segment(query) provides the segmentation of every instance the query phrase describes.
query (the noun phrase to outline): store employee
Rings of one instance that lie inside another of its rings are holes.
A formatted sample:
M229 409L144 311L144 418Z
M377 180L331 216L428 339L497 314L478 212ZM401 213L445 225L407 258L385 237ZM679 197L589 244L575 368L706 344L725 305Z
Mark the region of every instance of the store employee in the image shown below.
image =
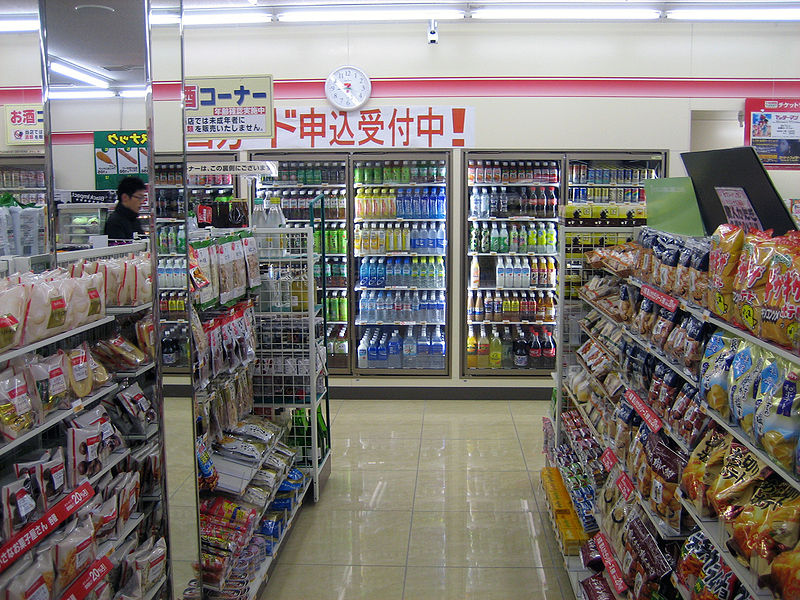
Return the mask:
M146 186L143 180L137 177L126 177L120 181L117 191L118 202L113 212L109 215L105 225L104 233L112 240L121 239L133 239L135 234L144 234L138 218L139 209L145 198Z

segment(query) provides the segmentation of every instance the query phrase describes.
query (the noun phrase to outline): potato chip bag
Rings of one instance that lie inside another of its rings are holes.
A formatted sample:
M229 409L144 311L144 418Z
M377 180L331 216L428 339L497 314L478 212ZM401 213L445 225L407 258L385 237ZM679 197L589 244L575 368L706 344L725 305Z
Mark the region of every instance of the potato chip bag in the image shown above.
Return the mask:
M709 429L692 453L682 474L681 481L681 490L692 503L700 515L704 517L713 516L713 510L708 501L706 492L716 480L722 467L723 460L732 441L732 435L713 429Z
M778 241L771 259L765 287L763 303L760 308L761 328L761 337L785 347L797 347L800 340L798 336L798 314L800 310L800 247L795 237L785 237Z
M700 531L698 531L688 536L682 547L675 571L678 581L688 590L692 590L701 572L702 566L711 555L714 549L712 542Z
M718 331L709 339L701 366L700 383L700 398L725 418L729 417L728 386L728 373L740 343L741 339L729 333Z
M690 300L700 305L706 305L708 293L710 244L707 240L702 240L695 244L689 275L689 292Z
M721 224L711 237L711 248L709 258L709 277L707 307L714 313L726 320L731 321L733 314L733 299L732 295L733 283L738 265L744 241L744 231L738 226L727 224Z
M764 355L762 350L750 342L742 341L734 357L729 374L729 403L732 420L740 426L746 432L752 431L753 415L755 408L755 400L757 395L762 370L764 366Z
M692 600L733 600L733 596L738 584L738 579L719 552L714 547L702 566L700 574L692 591Z
M748 264L747 273L742 283L742 287L738 292L734 290L734 301L737 306L738 314L740 319L739 323L755 335L761 335L762 316L761 312L764 304L765 290L769 275L771 262L778 242L777 239L759 240L752 244L752 248L746 248L751 254Z
M773 460L791 472L795 470L795 453L800 434L800 393L798 393L798 379L800 379L800 368L782 358L777 358L769 363L762 372L758 403L755 409L753 431L756 440Z
M773 560L771 567L769 585L782 600L800 600L800 578L797 573L800 573L800 545L791 550L780 554Z
M771 230L766 232L751 229L745 237L739 262L733 284L733 299L732 322L740 327L746 327L753 332L756 325L755 312L755 285L763 276L765 284L769 261L764 262L764 258L771 255L770 248L774 248L774 243L771 238ZM756 268L757 255L760 260L761 269ZM763 245L766 251L759 254L758 250Z
M716 480L707 491L707 498L719 517L724 520L731 521L738 515L751 500L754 493L763 480L774 472L755 456L748 448L737 441L733 441L723 460L723 465Z

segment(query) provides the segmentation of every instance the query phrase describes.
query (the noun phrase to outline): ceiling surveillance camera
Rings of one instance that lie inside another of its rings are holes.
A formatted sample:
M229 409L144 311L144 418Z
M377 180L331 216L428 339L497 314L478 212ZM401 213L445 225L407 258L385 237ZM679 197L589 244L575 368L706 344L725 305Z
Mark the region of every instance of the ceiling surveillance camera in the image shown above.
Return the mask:
M430 20L428 28L428 36L427 34L429 44L437 44L439 40L438 29L438 23L434 20Z

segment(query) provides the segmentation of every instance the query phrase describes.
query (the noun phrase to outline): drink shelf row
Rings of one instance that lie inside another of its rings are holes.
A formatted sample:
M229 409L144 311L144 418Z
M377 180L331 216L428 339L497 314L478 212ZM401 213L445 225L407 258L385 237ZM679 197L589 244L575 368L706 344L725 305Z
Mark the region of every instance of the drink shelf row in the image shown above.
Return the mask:
M523 253L517 252L468 252L467 255L471 257L472 256L480 257L481 256L519 256L550 257L558 260L559 256L557 253L539 252L527 252Z
M504 217L492 216L485 217L469 216L467 220L470 222L502 222L506 221L515 222L551 222L556 223L560 220L555 217L545 217L525 215L520 215L518 216L508 216Z

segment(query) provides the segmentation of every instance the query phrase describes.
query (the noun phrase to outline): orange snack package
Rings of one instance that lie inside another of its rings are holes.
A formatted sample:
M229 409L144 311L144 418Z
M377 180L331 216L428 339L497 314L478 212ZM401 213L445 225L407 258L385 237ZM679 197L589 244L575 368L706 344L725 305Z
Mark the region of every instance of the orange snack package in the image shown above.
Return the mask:
M732 322L740 327L745 327L754 332L756 324L755 309L756 304L754 286L763 278L762 287L766 279L771 252L758 252L763 246L774 247L771 236L771 230L766 232L751 229L745 237L735 277L733 282L732 297L733 301ZM756 268L756 259L761 259L761 269ZM766 266L763 262L765 255L767 259Z
M721 224L711 237L711 250L709 260L709 281L707 306L711 311L727 321L732 321L733 303L733 283L738 265L744 241L744 232L740 227L727 224Z
M800 240L797 235L786 235L777 242L771 258L764 291L763 301L759 306L758 313L761 323L760 335L765 339L786 347L797 347L800 340L798 329L798 320L800 320Z

